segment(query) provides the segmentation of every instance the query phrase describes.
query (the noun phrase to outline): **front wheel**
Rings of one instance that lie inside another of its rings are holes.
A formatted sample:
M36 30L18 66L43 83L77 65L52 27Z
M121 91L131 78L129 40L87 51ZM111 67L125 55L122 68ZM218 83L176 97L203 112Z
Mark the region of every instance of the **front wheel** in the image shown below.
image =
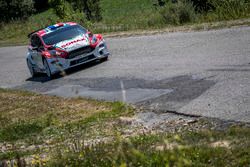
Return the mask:
M51 71L49 65L46 59L43 59L43 63L45 70L46 73L49 78L53 78L52 77Z

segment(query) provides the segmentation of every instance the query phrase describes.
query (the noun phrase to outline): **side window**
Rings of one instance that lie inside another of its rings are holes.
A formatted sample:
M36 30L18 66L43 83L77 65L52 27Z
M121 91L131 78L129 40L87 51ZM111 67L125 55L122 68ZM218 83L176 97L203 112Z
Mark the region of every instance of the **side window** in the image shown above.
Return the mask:
M30 40L31 40L31 45L32 47L36 47L35 38L36 36L33 35Z
M43 46L41 41L39 37L36 37L36 42L38 47L42 47Z
M41 41L39 37L35 35L34 34L31 38L31 46L33 47L37 47L41 49L43 49L43 46Z

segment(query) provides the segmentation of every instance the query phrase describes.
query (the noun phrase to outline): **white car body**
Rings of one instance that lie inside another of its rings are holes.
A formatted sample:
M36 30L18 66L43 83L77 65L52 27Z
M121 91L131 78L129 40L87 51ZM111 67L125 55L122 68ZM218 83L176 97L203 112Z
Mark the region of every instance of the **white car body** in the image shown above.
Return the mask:
M40 42L36 42L43 47L41 49L31 44L28 48L27 59L27 64L31 74L33 77L37 73L46 73L50 77L57 73L59 73L73 67L96 60L107 59L110 53L109 52L105 41L100 34L95 35L88 33L77 36L71 39L64 40L57 43L52 46L47 46L40 35L47 29L41 31L41 30L36 33L31 34L31 43L36 43L35 40L37 40ZM68 55L64 57L59 55ZM62 23L65 24L67 23Z

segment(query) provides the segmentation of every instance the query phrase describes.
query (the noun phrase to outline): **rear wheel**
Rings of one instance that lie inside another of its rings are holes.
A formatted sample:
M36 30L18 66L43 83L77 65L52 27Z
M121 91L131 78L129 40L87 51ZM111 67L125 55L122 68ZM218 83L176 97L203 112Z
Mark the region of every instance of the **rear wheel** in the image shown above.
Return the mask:
M53 77L52 76L50 68L48 63L46 59L43 59L43 63L45 70L46 73L49 78Z
M34 68L31 63L30 60L27 60L27 65L29 69L30 73L32 77L35 77L37 73L36 72L34 69Z

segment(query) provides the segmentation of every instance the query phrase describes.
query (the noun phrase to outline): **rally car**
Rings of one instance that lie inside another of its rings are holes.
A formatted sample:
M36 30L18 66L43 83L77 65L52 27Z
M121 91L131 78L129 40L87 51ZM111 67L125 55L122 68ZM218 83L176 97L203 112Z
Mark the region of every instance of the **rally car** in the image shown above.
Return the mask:
M27 38L30 38L30 45L28 46L27 61L27 65L33 78L37 73L45 73L48 77L52 77L54 74L59 73L68 69L72 67L92 61L97 60L108 60L109 53L104 39L101 34L93 34L89 31L80 25L71 21L66 23L60 23L46 27L47 28L40 29L29 34Z

